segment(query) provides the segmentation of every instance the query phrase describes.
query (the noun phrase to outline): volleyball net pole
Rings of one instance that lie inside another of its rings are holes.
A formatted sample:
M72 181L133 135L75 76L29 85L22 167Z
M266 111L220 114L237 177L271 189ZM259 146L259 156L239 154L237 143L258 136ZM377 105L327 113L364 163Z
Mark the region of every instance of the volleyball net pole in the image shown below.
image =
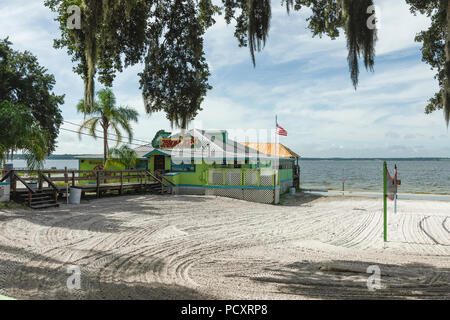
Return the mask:
M387 199L394 201L394 212L396 215L397 211L398 187L401 183L401 180L398 179L398 174L397 165L395 165L395 172L393 178L388 170L386 161L384 161L383 166L383 195L384 217L384 242L387 242L387 228L388 224L387 209Z
M387 242L387 196L388 198L387 189L387 165L386 160L383 165L383 194L384 214L384 242Z

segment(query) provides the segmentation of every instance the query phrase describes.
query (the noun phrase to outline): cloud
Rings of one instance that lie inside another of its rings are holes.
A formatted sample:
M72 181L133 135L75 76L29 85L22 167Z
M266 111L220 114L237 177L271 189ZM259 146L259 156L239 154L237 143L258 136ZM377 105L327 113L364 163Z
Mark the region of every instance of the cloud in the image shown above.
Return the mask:
M404 139L410 140L418 138L415 136L417 135L411 134L406 134L404 137Z
M389 131L387 133L386 131L385 137L389 139L396 139L400 138L400 136L397 132Z

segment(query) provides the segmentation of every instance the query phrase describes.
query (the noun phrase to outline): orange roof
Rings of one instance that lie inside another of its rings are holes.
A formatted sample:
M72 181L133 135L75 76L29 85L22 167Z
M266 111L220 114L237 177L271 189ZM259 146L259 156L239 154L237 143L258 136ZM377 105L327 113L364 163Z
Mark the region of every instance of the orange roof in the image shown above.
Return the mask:
M278 143L255 143L243 142L245 143L240 143L242 144L253 149L255 149L262 153L273 156L278 156L282 158L300 158L300 156L287 147L282 144Z

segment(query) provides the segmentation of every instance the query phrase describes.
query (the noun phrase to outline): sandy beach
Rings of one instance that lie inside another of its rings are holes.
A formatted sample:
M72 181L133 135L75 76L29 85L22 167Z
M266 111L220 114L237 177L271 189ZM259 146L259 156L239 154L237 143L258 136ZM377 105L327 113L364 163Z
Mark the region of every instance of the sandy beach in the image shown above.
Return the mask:
M298 194L293 197L287 196L282 205L266 205L219 197L142 195L106 198L84 202L79 206L63 205L59 208L45 211L16 210L0 211L0 294L22 299L370 299L390 298L397 299L450 299L450 201L403 200L398 202L398 212L395 216L390 202L388 234L389 243L383 244L382 203L380 199L348 197L324 197ZM381 289L369 292L367 267L377 265L381 272ZM68 270L69 266L79 266L81 274L81 290L67 289Z

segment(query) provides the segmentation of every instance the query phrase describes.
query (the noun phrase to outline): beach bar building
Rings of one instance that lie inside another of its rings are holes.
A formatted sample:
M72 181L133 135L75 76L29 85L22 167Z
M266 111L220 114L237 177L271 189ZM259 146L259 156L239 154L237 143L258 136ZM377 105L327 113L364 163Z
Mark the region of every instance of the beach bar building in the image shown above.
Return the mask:
M262 203L279 203L280 195L286 192L296 184L295 180L298 175L298 160L299 156L280 144L273 145L268 149L269 145L241 143L229 139L227 130L206 130L192 129L183 133L173 134L161 131L156 136L151 144L141 146L135 149L139 159L136 169L146 169L156 176L162 175L173 183L171 187L173 194L210 195L227 197ZM102 165L102 155L96 156L79 156L79 170L92 170L98 168Z

